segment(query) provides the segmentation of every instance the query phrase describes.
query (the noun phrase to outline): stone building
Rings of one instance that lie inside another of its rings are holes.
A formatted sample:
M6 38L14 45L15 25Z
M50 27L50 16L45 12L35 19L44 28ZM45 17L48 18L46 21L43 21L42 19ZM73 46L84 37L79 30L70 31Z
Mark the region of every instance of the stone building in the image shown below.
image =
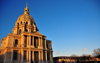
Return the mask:
M15 27L12 29L12 33L9 33L7 36L7 37L2 38L1 42L0 57L0 63L53 63L52 42L50 40L46 40L46 36L45 36L38 32L39 31L33 18L31 18L33 17L29 15L29 10L27 6L26 7L24 10L24 13L18 17L18 18L15 23Z
M65 56L61 56L59 57L54 57L53 59L54 63L100 63L100 58L93 57L89 56L81 56L71 57Z

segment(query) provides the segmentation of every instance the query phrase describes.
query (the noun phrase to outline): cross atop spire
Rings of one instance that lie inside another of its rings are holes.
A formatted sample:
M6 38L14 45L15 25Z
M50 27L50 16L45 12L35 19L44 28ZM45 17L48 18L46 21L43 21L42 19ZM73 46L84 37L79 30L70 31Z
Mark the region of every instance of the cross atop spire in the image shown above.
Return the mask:
M24 14L29 14L28 3L26 3L26 8L24 8Z
M26 8L28 8L28 3L26 3Z

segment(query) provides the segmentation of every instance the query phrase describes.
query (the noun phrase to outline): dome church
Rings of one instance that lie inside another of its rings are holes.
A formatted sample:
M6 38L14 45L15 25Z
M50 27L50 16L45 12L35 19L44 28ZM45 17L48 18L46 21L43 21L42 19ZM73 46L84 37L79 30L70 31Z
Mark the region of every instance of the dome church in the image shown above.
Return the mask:
M1 42L0 57L0 63L53 63L53 54L52 45L52 41L48 40L46 40L46 36L45 36L40 33L39 32L38 27L37 29L36 24L33 18L31 17L33 16L30 16L28 7L27 4L25 10L24 8L24 13L18 17L18 19L16 20L14 28L12 29L12 33L9 33L7 36L7 37L2 38Z

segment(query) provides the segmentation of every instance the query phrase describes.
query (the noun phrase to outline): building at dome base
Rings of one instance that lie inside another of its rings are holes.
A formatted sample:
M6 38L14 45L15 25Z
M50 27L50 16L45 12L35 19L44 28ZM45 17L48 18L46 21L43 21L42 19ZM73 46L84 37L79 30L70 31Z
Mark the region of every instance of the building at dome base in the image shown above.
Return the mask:
M29 15L29 11L27 5L25 9L24 8L24 13L20 16L18 18L15 23L15 27L12 29L12 33L9 33L7 36L7 37L2 38L1 42L0 57L0 63L53 63L52 42L50 40L46 40L46 36L45 36L38 32L39 31L33 18Z

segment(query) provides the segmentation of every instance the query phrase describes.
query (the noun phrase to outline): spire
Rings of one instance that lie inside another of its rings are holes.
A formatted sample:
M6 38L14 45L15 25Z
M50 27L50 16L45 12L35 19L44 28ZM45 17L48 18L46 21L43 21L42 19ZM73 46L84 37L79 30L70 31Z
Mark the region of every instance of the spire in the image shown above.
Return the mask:
M24 8L24 14L29 14L28 3L26 3L26 8Z
M28 8L28 3L26 3L26 8Z

